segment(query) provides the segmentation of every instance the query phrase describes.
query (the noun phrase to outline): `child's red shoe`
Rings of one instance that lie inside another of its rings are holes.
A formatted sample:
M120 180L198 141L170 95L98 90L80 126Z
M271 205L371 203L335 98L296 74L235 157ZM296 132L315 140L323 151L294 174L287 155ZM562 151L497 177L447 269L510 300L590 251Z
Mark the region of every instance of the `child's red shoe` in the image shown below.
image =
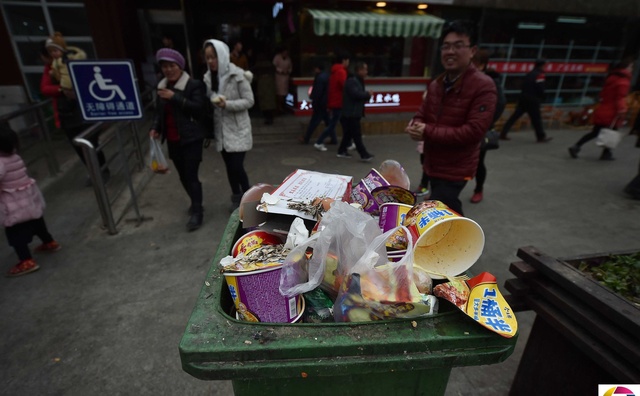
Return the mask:
M35 271L39 269L39 267L33 259L28 259L20 262L9 270L6 275L8 277L15 277L27 274Z
M44 243L36 247L35 250L37 252L49 252L47 253L59 251L61 249L61 245L57 242L54 239L53 241L46 243Z

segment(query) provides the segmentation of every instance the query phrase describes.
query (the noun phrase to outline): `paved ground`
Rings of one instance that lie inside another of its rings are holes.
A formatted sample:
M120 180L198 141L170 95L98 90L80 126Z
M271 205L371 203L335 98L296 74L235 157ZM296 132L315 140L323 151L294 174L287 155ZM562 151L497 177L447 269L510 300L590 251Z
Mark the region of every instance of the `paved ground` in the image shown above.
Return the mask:
M185 232L188 202L175 173L154 176L143 193L140 210L150 219L138 226L130 222L119 223L119 234L111 236L102 229L93 191L84 187L84 170L69 152L64 173L52 180L40 180L48 206L45 217L54 236L64 247L59 253L37 256L40 271L17 279L0 278L0 387L5 395L161 395L232 395L230 382L202 382L182 372L177 347L229 215L230 193L220 155L209 148L201 170L205 194L205 226L193 233ZM576 161L569 158L566 148L585 131L557 130L548 131L555 139L547 144L535 144L533 131L512 133L512 140L487 156L489 174L485 189L485 200L477 205L469 204L473 182L462 193L466 215L476 220L486 232L485 252L472 271L491 271L502 285L511 275L507 269L519 246L533 245L555 257L640 247L640 202L626 199L621 188L637 173L640 150L633 148L634 138L628 136L615 152L617 161L597 161L598 149L589 143ZM251 182L278 183L295 168L351 175L357 180L386 158L399 160L417 184L420 173L415 144L404 135L367 136L364 143L376 157L372 165L335 157L335 145L325 154L292 141L260 143L247 155L246 165ZM521 332L515 353L503 364L453 369L446 395L507 395L534 316L531 312L518 313ZM6 271L17 260L4 239L0 243L1 271ZM278 119L275 127L286 121Z

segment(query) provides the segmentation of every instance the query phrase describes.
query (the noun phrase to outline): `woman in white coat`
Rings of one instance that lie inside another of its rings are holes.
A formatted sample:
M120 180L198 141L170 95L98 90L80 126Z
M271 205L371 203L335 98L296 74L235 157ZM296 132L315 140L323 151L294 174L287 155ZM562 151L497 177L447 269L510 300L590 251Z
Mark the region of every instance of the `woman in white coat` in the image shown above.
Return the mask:
M203 79L207 88L207 94L214 106L214 130L216 149L221 153L226 166L227 175L232 192L231 200L234 207L238 206L242 196L250 187L248 177L243 165L246 152L252 148L252 139L251 122L248 111L254 104L254 98L250 83L253 75L230 62L228 45L221 41L213 39L206 41L203 46L205 59L208 67Z

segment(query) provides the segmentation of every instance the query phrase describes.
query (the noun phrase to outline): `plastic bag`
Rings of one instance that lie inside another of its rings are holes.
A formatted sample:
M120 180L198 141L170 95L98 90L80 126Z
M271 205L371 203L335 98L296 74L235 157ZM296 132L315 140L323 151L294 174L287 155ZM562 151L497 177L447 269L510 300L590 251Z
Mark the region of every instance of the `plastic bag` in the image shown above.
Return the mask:
M376 220L369 215L343 201L335 201L323 217L320 224L321 230L302 242L291 251L286 258L281 272L280 289L281 294L289 297L308 292L323 284L323 289L333 297L336 296L342 275L361 258L368 249L370 242L382 233ZM386 249L384 244L377 248L382 265L386 261ZM306 252L313 248L312 256Z
M154 173L159 173L164 174L169 170L167 161L162 151L161 143L158 139L150 138L150 167Z
M394 186L398 186L408 190L410 190L410 180L406 172L399 162L394 160L386 160L381 163L379 170L380 173L389 184Z
M421 294L416 285L413 270L413 248L412 237L406 227L401 226L388 231L373 240L365 253L357 263L350 268L341 286L334 305L334 317L337 322L357 322L398 318L411 318L433 314L437 312L437 299L429 295L425 296ZM409 242L405 256L398 262L388 262L385 249L382 260L379 256L380 248L385 246L386 240L398 230L403 230L407 235Z
M622 139L624 135L622 132L609 128L601 128L595 142L597 146L605 147L611 149L616 148Z

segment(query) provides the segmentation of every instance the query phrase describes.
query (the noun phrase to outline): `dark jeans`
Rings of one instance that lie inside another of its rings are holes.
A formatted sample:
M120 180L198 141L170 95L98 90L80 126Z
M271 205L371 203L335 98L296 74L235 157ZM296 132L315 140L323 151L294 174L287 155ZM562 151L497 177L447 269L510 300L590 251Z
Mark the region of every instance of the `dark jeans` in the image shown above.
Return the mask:
M476 185L474 191L474 192L478 193L483 191L483 186L486 179L487 172L485 164L485 156L488 150L482 150L481 148L479 159L477 171L475 177L476 181Z
M462 216L463 216L462 208L462 204L459 198L459 195L468 181L454 181L431 177L430 179L431 187L431 193L430 200L437 200L442 202Z
M593 129L588 133L581 137L577 143L574 146L579 148L584 144L589 141L595 139L598 135L601 129L605 127L606 126L598 125L594 125ZM604 156L611 155L611 150L608 148L604 147L603 150L602 155ZM617 130L615 127L612 129Z
M202 204L203 198L202 185L198 178L199 167L202 160L202 154L203 140L198 140L181 146L180 142L168 142L168 146L169 156L173 162L184 189L190 197L192 212L195 213L202 210Z
M5 232L9 245L13 247L20 261L26 260L32 258L28 245L33 240L33 236L36 235L44 243L48 243L53 241L53 238L47 228L43 217L40 218L19 223L5 228Z
M330 109L331 115L329 123L317 140L315 144L322 144L327 137L331 137L331 143L336 144L337 140L336 130L335 129L341 117L342 109Z
M420 154L420 162L421 166L422 174L420 185L424 188L428 188L429 187L430 179L429 177L424 170L424 154Z
M340 120L343 131L343 136L338 151L339 154L346 154L348 148L352 141L355 143L358 152L361 158L367 158L371 156L366 149L362 141L360 117L342 117Z
M233 194L235 195L242 194L247 191L250 187L247 174L244 168L243 164L246 152L226 152L224 149L221 153L226 166L228 180Z
M540 109L540 103L533 101L520 99L514 112L506 122L502 129L501 136L505 137L514 123L525 113L529 115L532 124L534 128L537 140L543 140L546 136L543 127Z
M304 143L308 144L313 133L317 127L321 122L324 122L325 126L328 127L330 123L329 115L325 106L320 105L316 106L314 104L313 108L313 112L304 138Z

